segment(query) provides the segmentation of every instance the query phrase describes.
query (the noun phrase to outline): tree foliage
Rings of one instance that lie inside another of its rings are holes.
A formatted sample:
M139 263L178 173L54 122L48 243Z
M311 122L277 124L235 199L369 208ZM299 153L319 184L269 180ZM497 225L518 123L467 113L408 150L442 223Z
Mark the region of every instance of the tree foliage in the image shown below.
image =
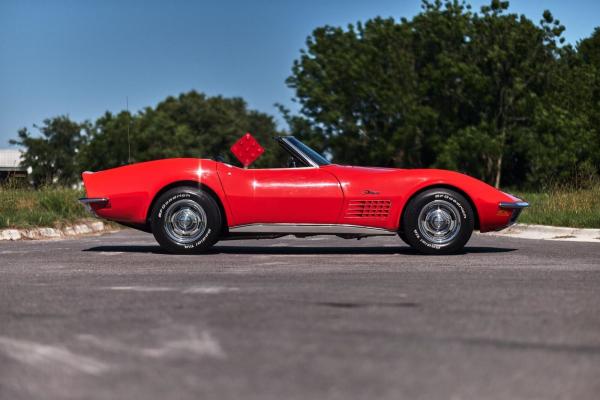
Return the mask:
M316 28L308 38L287 81L301 107L297 116L280 106L290 132L340 163L402 167L435 167L459 170L498 186L542 187L559 183L581 184L600 172L600 28L575 46L564 44L562 24L546 10L538 23L509 11L509 1L493 0L475 12L468 3L455 0L424 0L421 12L411 19L376 18L343 27L325 26ZM45 121L39 138L23 128L13 142L26 148L24 164L33 170L32 179L35 185L54 183L68 186L79 180L79 171L112 168L132 162L171 157L222 157L235 164L228 148L245 132L250 131L268 150L253 167L283 165L271 137L279 134L272 116L249 109L243 98L210 97L192 90L134 114L124 111L115 114L108 112L92 122L77 123L62 115Z
M87 147L83 149L80 164L87 169L96 170L120 166L133 161L139 162L163 158L182 157L214 158L221 156L235 162L229 155L229 147L246 132L251 132L264 146L272 146L272 138L278 134L273 117L247 108L245 101L239 98L210 97L194 91L174 97L168 97L153 108L148 107L135 116L123 111L116 115L107 113L97 120L89 132ZM271 151L259 161L264 165L274 162L271 155L275 152Z
M495 0L475 13L467 3L455 1L422 1L422 12L409 21L377 18L343 28L327 26L315 29L295 63L287 83L294 90L301 106L300 115L286 115L292 132L316 142L338 162L404 167L439 167L460 170L494 184L541 186L558 180L568 180L581 173L598 173L598 124L594 125L593 119L598 111L598 66L600 42L598 31L580 44L578 51L563 44L563 26L547 10L538 24L525 17L508 12L509 2Z
M38 187L46 185L56 184L66 186L74 184L78 180L79 168L77 163L78 153L84 142L83 131L87 124L80 124L72 121L65 115L44 120L43 126L34 126L40 133L41 137L33 136L25 127L18 132L18 139L9 142L26 148L23 158L23 166L32 170L30 177L34 186Z

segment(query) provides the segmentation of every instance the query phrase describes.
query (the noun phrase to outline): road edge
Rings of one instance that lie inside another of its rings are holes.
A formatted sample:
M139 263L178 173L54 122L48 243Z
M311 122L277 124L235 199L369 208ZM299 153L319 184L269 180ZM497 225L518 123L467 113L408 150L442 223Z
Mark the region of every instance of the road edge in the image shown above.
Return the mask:
M0 229L0 241L33 240L75 238L79 236L96 235L105 233L116 232L119 228L105 223L101 221L80 221L76 223L59 228L40 227L25 229Z
M119 227L95 220L90 221L81 221L77 223L60 228L41 227L25 229L0 229L0 241L34 240L74 238L79 236L94 235L119 231ZM552 240L600 243L600 229L560 227L530 224L522 224L518 223L502 231L479 233L484 236L496 236L543 240Z
M527 239L550 240L585 242L591 242L600 243L600 229L579 228L561 227L531 224L524 224L518 223L502 231L482 233L482 235L520 238Z

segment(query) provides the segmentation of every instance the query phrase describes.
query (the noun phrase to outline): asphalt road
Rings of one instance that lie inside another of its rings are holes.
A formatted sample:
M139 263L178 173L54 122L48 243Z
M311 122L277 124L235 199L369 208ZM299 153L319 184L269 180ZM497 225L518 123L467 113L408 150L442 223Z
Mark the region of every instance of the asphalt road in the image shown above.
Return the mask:
M375 238L358 241L324 237L219 243L212 254L191 256L163 255L150 235L127 230L119 233L77 240L0 242L0 399L8 399L378 399L600 399L600 246L595 244L525 240L475 236L463 255L437 257L417 255L396 238Z

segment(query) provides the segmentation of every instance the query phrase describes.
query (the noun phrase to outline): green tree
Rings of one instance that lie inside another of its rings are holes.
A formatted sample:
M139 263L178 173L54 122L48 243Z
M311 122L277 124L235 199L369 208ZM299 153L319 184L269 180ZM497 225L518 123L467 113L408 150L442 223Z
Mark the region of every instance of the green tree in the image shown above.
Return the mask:
M595 133L595 142L597 146L594 150L594 158L593 163L598 171L600 171L600 27L597 27L591 36L581 41L578 45L578 55L581 57L582 63L592 69L592 77L590 85L592 88L592 94L591 103L589 107L590 122L594 129Z
M593 65L598 68L600 65L600 27L596 27L594 31L590 37L583 40L578 44L578 51L582 58L585 63Z
M594 160L600 150L595 122L594 91L593 83L595 72L594 68L581 62L572 49L568 48L563 49L561 58L554 64L549 76L545 92L531 113L531 130L520 137L520 154L528 159L527 178L528 183L539 182L543 184L566 183L578 187L590 181L590 175L596 175L597 165Z
M422 135L422 163L414 166L435 166L450 167L439 162L439 155L445 150L445 143L452 137L454 133L472 126L481 124L479 112L479 102L472 93L479 85L477 65L473 61L470 49L472 38L476 35L471 8L468 4L460 2L422 1L422 12L409 21L400 21L408 26L411 33L412 50L415 58L416 84L419 101L426 113L421 124ZM465 157L458 165L462 165L461 170L475 174L472 163ZM471 156L467 152L463 151L463 156ZM483 144L484 140L478 139L479 143ZM471 134L476 132L470 128Z
M89 133L89 142L82 152L82 169L99 170L124 165L128 163L130 146L132 160L136 162L175 157L214 158L221 155L231 163L236 163L229 151L232 144L246 132L251 132L263 146L269 150L257 162L254 166L271 165L275 162L274 142L272 138L279 134L272 116L249 109L245 101L240 98L209 97L194 90L175 97L168 97L153 108L149 107L133 116L125 112L114 115L107 113L96 121Z
M482 134L489 136L496 150L486 156L492 159L493 173L492 181L496 187L500 186L503 168L503 161L508 153L512 151L511 145L515 140L515 135L531 124L530 117L538 99L545 91L549 74L554 66L557 55L557 44L564 29L558 20L554 20L550 12L545 10L540 28L521 15L503 13L508 7L508 2L492 1L490 7L482 7L482 16L474 15L474 35L468 48L472 54L470 58L476 62L478 86L471 96L478 99L479 113L486 129Z
M418 139L421 114L413 94L416 88L408 26L396 25L393 20L376 18L364 24L350 25L347 30L331 27L317 28L307 42L307 49L293 65L293 74L287 81L288 85L295 90L305 118L323 137L321 148L333 154L336 160L343 162L368 163L375 159L382 165L400 165L418 161L418 153L404 151L414 146L419 146ZM287 115L293 129L306 128L308 124L297 118L293 120Z
M588 116L592 114L585 85L591 83L589 69L576 69L568 46L563 48L563 26L547 10L538 25L525 17L508 12L509 2L494 0L475 13L465 2L436 0L422 2L423 11L411 20L375 19L349 26L345 29L327 26L315 29L295 63L286 84L296 91L296 97L301 106L300 115L284 114L292 132L318 143L339 162L378 165L451 168L468 173L497 186L526 184L539 185L553 179L568 179L559 171L577 169L590 163L587 151L570 150L589 137ZM586 42L580 47L586 49L593 60L593 44ZM577 81L577 89L570 88L565 79ZM553 157L543 157L545 150Z
M78 182L80 172L75 161L83 140L82 131L87 127L87 123L80 124L70 120L68 116L60 116L44 120L43 126L33 126L41 133L40 137L33 136L26 128L19 130L17 140L11 140L10 143L24 147L23 166L31 168L30 178L34 186L39 187L45 185L55 184L67 186Z
M80 152L78 163L81 169L94 171L121 166L126 164L131 161L130 156L130 147L131 139L135 138L138 134L139 118L126 111L123 111L115 115L109 112L107 112L95 121L95 123L86 130L86 141Z

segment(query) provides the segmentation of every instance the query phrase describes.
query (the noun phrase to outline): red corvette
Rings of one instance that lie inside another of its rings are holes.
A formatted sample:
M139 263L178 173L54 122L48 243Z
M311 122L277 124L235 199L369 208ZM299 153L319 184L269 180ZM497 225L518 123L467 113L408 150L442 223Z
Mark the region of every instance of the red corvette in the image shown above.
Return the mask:
M514 223L527 203L471 177L451 171L430 169L401 169L347 166L332 164L324 157L294 137L286 136L275 139L290 156L288 165L282 168L248 169L209 159L176 158L134 164L98 172L83 172L83 179L88 197L80 200L93 212L100 217L152 233L163 248L173 253L188 253L203 252L222 239L274 238L291 234L300 237L327 234L348 238L388 235L397 235L420 252L434 254L458 252L465 246L475 228L483 232L502 229Z

